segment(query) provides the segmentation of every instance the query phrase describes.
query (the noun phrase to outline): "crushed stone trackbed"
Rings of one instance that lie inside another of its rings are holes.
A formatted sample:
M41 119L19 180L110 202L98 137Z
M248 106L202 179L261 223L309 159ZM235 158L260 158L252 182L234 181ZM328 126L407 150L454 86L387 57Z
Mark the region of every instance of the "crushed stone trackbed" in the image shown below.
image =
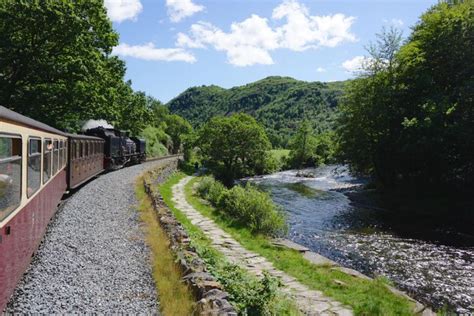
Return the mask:
M105 174L88 183L66 200L48 227L47 232L27 272L18 286L5 311L7 313L49 314L68 313L158 314L158 301L149 260L149 250L146 246L135 207L136 203L134 188L135 179L145 170L157 166L166 160L161 160L133 166Z
M344 316L353 314L351 310L347 307L318 291L312 290L284 272L274 268L273 264L263 257L242 247L232 236L221 229L210 219L204 216L196 210L186 201L184 187L193 177L186 177L173 187L173 199L175 206L183 212L191 221L195 225L201 229L210 238L213 245L216 249L224 254L232 262L241 266L255 275L261 276L265 270L272 276L281 278L284 285L283 291L291 295L302 312L308 315L337 315Z

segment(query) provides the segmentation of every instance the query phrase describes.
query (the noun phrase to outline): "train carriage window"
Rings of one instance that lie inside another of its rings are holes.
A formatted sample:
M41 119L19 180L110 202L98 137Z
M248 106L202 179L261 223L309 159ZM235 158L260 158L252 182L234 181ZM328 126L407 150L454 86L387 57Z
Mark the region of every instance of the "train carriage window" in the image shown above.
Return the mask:
M59 151L58 160L58 170L61 170L62 166L62 162L63 150L62 140L59 140L58 143L58 153Z
M83 143L82 141L78 141L79 146L79 150L78 157L81 158L83 157Z
M52 157L52 153L53 145L51 140L49 139L45 139L43 143L43 183L46 183L51 177L51 172L52 168L51 167Z
M70 159L73 160L76 158L76 145L74 141L71 141L70 144Z
M65 167L67 163L68 149L67 151L68 147L68 143L67 140L64 140L63 143L63 162L62 166Z
M81 156L81 149L80 142L76 140L73 142L75 142L76 148L76 158L80 158Z
M20 137L5 135L0 135L0 222L4 219L19 206L21 199L22 157L22 141Z
M28 144L28 154L27 177L27 198L31 197L39 188L41 184L41 140L34 138L30 138Z
M59 155L58 145L58 141L56 140L54 140L53 145L53 158L52 156L53 162L52 173L53 175L57 173L58 169Z

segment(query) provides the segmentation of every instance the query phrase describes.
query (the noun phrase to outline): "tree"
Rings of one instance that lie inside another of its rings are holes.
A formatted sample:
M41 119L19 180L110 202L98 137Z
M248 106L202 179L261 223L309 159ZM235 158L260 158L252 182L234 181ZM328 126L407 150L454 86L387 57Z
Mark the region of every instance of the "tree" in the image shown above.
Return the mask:
M216 177L220 179L227 185L231 185L235 179L245 176L252 175L261 172L264 168L267 152L271 147L269 140L262 126L257 123L255 119L248 115L243 113L239 113L228 117L214 117L199 130L198 137L196 142L207 165L214 173Z
M169 115L165 117L166 125L165 131L170 137L172 141L172 153L177 154L181 149L182 142L184 135L188 134L192 132L192 128L188 121L178 115L172 114L174 115Z
M113 30L102 0L53 1L28 0L6 0L0 2L0 104L18 112L59 128L78 129L80 121L95 118L102 118L111 121L119 121L124 100L131 96L131 90L126 89L123 79L125 71L124 63L116 57L110 55L113 47L118 44L118 35Z
M474 53L474 1L450 1L432 7L423 15L405 44L397 51L397 41L389 38L382 40L376 50L376 56L393 56L391 67L381 68L355 80L349 86L341 110L339 134L341 153L355 170L373 175L382 188L429 192L471 190L474 186Z
M402 40L402 32L398 29L392 26L390 29L382 28L382 32L376 35L376 42L370 44L367 50L370 56L365 62L363 66L364 70L370 75L374 75L382 71L387 71L392 74L396 62L395 58L397 53L400 48Z
M313 134L312 128L307 120L303 120L300 125L295 135L290 141L290 162L293 167L298 168L307 166L314 165L313 157L316 144L316 140Z

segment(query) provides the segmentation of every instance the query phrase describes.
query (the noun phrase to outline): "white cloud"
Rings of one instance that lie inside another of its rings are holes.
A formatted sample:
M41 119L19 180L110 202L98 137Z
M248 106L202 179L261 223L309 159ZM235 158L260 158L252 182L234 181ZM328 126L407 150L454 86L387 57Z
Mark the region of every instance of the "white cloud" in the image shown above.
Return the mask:
M404 24L403 20L399 19L392 19L391 22L392 24L397 26L402 27Z
M125 20L135 20L138 15L142 10L142 5L140 0L105 0L105 6L107 9L107 13L110 19L115 22L121 22Z
M382 21L386 24L389 24L396 27L402 27L404 25L404 21L401 19L392 18L391 20L385 19Z
M352 73L362 71L364 66L366 65L370 58L363 56L355 56L354 58L347 60L342 63L342 67L348 72Z
M203 22L191 25L190 36L182 33L178 34L177 45L182 47L197 48L204 48L208 45L219 51L224 51L227 55L228 61L235 66L248 66L258 64L273 64L273 60L268 51L278 47L278 40L277 33L273 31L269 25L267 20L256 15L252 15L251 17L239 23L232 23L230 33L226 33L209 23Z
M254 14L242 21L232 23L228 33L207 22L200 22L192 25L188 34L178 33L176 44L181 47L194 48L201 48L212 47L218 51L226 51L228 62L236 66L248 66L258 64L268 65L274 63L270 53L274 49L289 49L293 51L300 51L320 47L334 47L344 42L351 42L356 41L355 36L349 31L355 19L354 17L348 17L340 13L326 16L311 16L308 9L296 0L286 0L273 10L272 19L276 22L283 21L280 26L273 27L269 25L269 20Z
M326 72L326 69L322 67L319 67L315 70L319 73L321 73Z
M356 41L355 36L349 31L355 19L354 17L347 17L343 14L337 14L325 16L311 16L307 8L295 0L286 0L274 9L272 17L276 20L286 19L286 23L277 29L281 37L281 46L296 51L301 51L320 46L334 47L345 41L352 42Z
M187 17L191 16L200 11L204 10L204 6L193 3L192 0L166 0L166 5L168 9L168 14L172 22L176 23Z
M153 43L148 43L144 45L138 45L132 46L125 43L121 43L113 49L113 54L126 57L133 57L139 59L154 61L182 61L190 63L194 63L196 60L192 54L181 48L156 48Z

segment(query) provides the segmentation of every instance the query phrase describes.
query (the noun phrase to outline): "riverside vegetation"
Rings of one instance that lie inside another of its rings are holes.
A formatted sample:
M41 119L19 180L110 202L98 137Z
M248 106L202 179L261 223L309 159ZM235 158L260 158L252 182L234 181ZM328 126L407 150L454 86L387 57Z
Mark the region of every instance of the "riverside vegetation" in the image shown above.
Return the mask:
M372 281L357 278L333 269L329 266L316 266L303 257L300 253L294 250L278 247L272 244L270 237L276 233L280 232L282 219L270 220L272 224L268 227L278 227L278 229L256 230L255 225L248 221L242 221L245 216L235 214L245 214L249 208L249 204L264 209L268 215L263 215L264 218L275 218L276 209L270 199L262 198L250 202L245 195L237 194L234 199L239 201L230 208L223 201L230 192L258 191L251 187L226 189L211 178L207 177L201 178L196 176L185 188L186 198L193 207L207 217L211 218L225 231L246 248L264 257L273 263L275 267L287 273L312 289L319 290L345 304L352 307L356 315L411 315L411 304L404 298L392 293L387 287L388 281L382 278L378 278ZM209 199L210 204L203 201L202 197ZM263 198L266 193L259 192ZM225 206L220 209L219 204Z
M176 184L184 177L184 173L176 173L165 182L159 186L159 190L165 202L186 230L191 239L191 244L199 255L205 261L208 271L223 285L225 290L230 296L230 300L242 315L299 315L299 312L292 301L278 291L280 284L278 280L269 276L265 276L263 281L250 274L238 266L229 262L224 255L217 251L213 248L210 241L201 230L191 223L189 219L178 209L174 205L172 198L172 187Z

